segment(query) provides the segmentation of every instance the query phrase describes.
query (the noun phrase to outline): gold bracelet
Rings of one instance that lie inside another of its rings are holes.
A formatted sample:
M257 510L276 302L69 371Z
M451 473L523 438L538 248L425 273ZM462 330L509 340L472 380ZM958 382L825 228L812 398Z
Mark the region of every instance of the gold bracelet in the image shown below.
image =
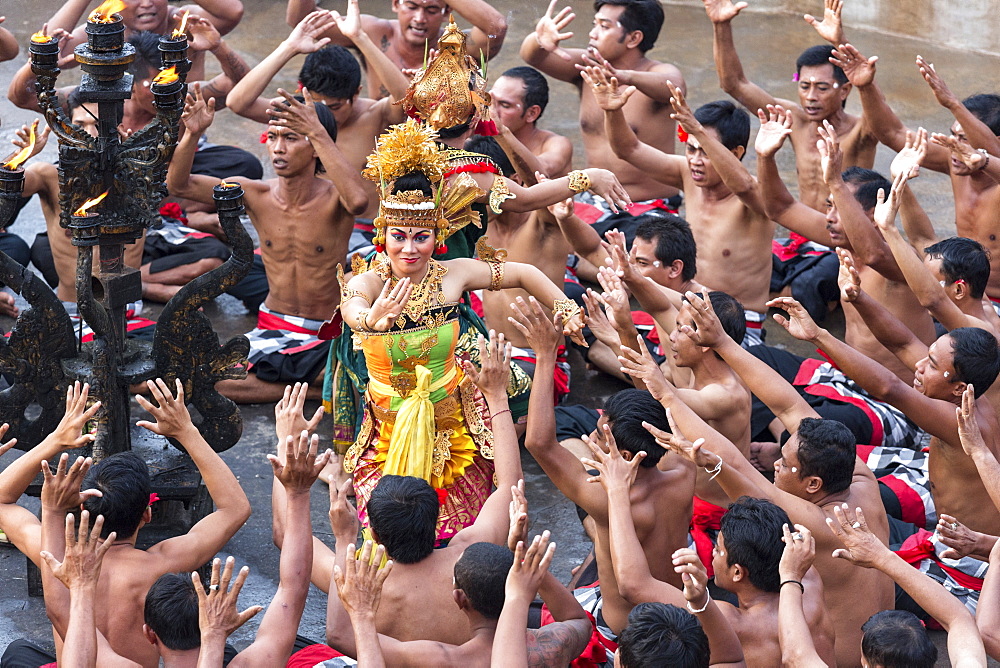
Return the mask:
M568 298L555 300L553 304L553 313L559 313L563 315L563 319L564 325L576 315L581 312L581 308L576 302Z
M589 190L591 186L591 181L589 176L584 170L573 170L568 175L569 182L568 185L569 189L575 193L580 193Z
M357 319L359 324L362 331L372 331L370 327L367 323L367 316L371 309L364 309L358 313Z
M491 291L499 291L502 287L505 269L505 262L488 262L491 273L491 283L489 289Z

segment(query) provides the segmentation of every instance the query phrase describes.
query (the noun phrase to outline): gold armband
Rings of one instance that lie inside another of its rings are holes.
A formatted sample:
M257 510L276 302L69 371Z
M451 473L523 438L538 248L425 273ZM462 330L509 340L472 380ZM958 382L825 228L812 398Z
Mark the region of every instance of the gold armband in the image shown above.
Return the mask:
M487 263L490 269L491 275L490 291L497 291L502 288L504 275L506 258L508 254L505 249L496 249L489 244L486 237L480 237L476 244L476 254L479 259Z
M367 324L367 317L371 309L364 309L358 312L357 319L358 324L361 331L372 331L371 327Z
M498 215L502 213L502 206L503 202L516 197L509 189L503 176L496 174L490 191L489 202L489 206L493 213Z
M553 313L559 313L563 315L563 319L564 325L576 315L581 312L581 308L576 302L568 298L555 300L553 306Z
M569 189L575 193L580 193L589 190L591 186L591 182L590 178L584 170L573 170L568 175L569 182L568 185Z

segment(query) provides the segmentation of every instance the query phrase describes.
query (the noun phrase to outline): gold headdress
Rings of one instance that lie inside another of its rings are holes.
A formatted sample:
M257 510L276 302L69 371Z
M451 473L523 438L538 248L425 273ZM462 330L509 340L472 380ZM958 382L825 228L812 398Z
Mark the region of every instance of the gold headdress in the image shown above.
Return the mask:
M366 168L361 172L364 177L379 184L380 196L379 214L374 221L375 233L374 242L378 251L384 250L386 228L390 225L435 229L436 246L440 250L449 236L469 222L464 211L484 193L470 178L460 178L447 185L444 176L449 167L446 155L435 143L436 131L410 118L404 123L392 126L378 138L375 152L368 156ZM432 195L428 196L418 189L392 193L396 179L415 171L423 172L432 185Z
M487 83L479 65L466 51L466 37L450 16L450 21L438 42L438 54L414 76L405 96L400 102L408 115L422 120L435 129L449 128L467 122L475 128L477 133L489 136L497 135L496 127L489 118L489 106L492 98L487 91Z

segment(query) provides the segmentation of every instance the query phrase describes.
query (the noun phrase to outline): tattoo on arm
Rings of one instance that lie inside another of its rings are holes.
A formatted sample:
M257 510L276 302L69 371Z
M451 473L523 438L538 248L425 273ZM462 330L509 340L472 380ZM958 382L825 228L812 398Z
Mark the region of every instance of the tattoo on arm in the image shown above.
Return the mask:
M380 48L382 52L387 52L390 46L391 45L387 35L383 34L380 41Z
M528 665L565 665L574 659L576 655L570 656L571 651L586 641L577 630L567 623L556 622L538 629L527 630L526 644L528 657Z
M236 79L235 83L246 75L250 70L250 69L242 58L234 51L230 50L226 56L228 64L232 71L231 77Z

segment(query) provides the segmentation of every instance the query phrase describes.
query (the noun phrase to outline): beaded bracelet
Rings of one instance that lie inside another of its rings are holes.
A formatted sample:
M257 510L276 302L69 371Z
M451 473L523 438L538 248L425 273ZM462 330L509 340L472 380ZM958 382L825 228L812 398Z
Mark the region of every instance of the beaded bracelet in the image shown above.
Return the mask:
M693 609L690 601L686 601L686 607L690 613L695 614L703 613L707 608L712 599L710 595L706 589L706 601L704 605L699 609Z

